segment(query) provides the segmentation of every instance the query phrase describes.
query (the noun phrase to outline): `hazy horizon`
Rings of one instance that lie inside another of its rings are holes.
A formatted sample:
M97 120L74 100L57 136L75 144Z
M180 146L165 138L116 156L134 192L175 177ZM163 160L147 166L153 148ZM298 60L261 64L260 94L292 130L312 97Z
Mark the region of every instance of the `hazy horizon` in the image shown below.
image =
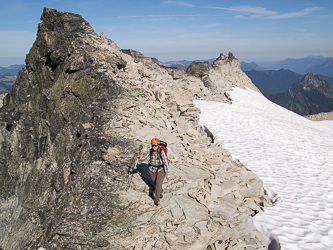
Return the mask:
M287 59L301 59L309 57L321 57L330 58L325 56L319 55L309 55L309 56L298 58L285 58L281 60L273 60L255 61L243 61L238 58L235 56L241 63L245 62L246 63L256 63L258 66L274 64L276 63L277 64ZM176 60L162 61L157 58L160 62L166 63L170 62L187 61L206 61L217 58L219 55L218 56L213 58L209 58L201 59L203 58L191 60L186 59ZM1 65L1 57L0 60L0 67L2 67L4 68L16 65L25 65L25 64L24 60L22 63L16 63L8 65ZM225 54L226 56L229 54Z

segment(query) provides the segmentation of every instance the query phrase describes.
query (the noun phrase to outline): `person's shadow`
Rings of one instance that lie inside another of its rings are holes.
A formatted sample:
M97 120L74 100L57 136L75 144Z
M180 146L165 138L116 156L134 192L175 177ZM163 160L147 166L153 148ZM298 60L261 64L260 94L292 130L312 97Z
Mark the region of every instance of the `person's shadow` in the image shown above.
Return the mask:
M136 169L133 170L129 169L129 173L132 174L139 173L141 176L142 180L146 183L149 188L149 196L152 197L153 197L154 188L154 184L151 179L149 173L149 168L147 163L139 163L136 165Z

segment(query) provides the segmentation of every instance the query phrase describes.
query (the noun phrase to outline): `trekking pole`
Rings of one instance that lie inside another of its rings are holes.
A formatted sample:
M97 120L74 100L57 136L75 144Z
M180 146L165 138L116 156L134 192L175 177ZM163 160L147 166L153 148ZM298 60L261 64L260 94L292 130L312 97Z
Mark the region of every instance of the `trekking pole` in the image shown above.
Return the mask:
M143 148L142 144L139 148L139 153L140 155ZM134 167L134 169L135 171L139 158L137 158L136 163Z
M126 192L128 190L132 181L133 173L130 177L129 175L128 182L128 184ZM142 144L141 146L140 144L139 150L138 154L139 153L140 155L143 148ZM138 162L139 158L137 158L136 161L133 171L135 170ZM129 173L130 175L130 172Z

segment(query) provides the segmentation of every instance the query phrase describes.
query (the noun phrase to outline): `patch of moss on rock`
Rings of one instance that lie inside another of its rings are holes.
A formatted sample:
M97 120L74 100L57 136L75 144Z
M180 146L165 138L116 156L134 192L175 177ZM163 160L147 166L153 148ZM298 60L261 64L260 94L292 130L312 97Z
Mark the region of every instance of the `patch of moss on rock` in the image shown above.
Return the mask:
M66 149L70 144L70 142L72 138L71 133L67 130L63 130L61 134L60 132L56 139L54 145L55 159L59 166L61 165L64 159L64 155L66 155Z
M66 121L73 124L74 125L76 125L78 120L80 120L80 115L79 111L81 104L81 100L75 96L71 94L69 94L62 100L61 111Z
M93 95L91 92L96 80L87 76L82 72L79 72L75 73L70 85L71 88L74 94L78 96L81 100L84 100L88 98L90 96L88 95Z

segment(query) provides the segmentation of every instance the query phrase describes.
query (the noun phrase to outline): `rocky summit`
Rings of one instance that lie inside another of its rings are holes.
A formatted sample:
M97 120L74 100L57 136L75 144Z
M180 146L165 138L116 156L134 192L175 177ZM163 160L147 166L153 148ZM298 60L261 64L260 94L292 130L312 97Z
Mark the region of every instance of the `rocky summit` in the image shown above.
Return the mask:
M262 235L254 227L252 218L266 206L272 205L263 187L262 181L241 163L234 160L227 150L213 144L213 134L198 124L200 111L192 102L196 99L232 102L225 92L235 86L256 89L249 78L241 71L239 62L230 52L228 57L221 54L212 65L204 62L191 64L187 71L160 66L157 59L149 58L134 50L122 50L112 41L94 32L91 26L80 15L44 8L36 39L26 58L26 65L20 72L10 92L4 97L0 115L0 249L8 250L27 249L257 249L268 249L268 244ZM154 137L167 141L171 180L163 182L164 196L159 206L155 206L150 196L151 186L146 163L135 163L139 146L143 145L146 152L150 147L150 140Z

